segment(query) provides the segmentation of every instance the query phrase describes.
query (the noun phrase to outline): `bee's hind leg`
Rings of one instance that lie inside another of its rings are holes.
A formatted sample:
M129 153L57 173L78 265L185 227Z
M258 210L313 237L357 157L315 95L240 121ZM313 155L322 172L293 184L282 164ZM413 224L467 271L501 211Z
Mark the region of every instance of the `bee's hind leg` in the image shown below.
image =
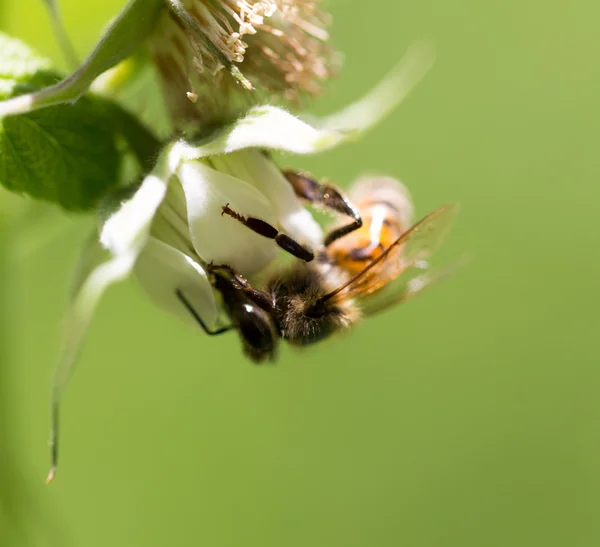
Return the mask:
M304 173L291 170L283 170L282 173L290 183L297 196L312 205L320 206L353 219L351 223L332 230L325 238L324 243L326 247L342 237L360 228L363 224L359 211L356 207L343 193L333 186L321 183Z

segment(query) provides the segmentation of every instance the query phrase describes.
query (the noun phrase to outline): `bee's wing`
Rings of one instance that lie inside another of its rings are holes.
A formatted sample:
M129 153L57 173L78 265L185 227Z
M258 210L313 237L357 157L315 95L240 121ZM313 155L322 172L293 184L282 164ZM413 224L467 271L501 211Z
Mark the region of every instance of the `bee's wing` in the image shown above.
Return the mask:
M362 302L362 307L367 316L373 315L410 299L420 293L427 288L444 280L452 275L468 261L465 257L445 267L439 268L424 269L420 267L412 267L407 270L391 283L380 290L366 296Z
M419 261L426 261L441 245L447 236L452 226L458 210L458 205L446 205L430 213L406 232L406 237L402 236L398 239L403 239L397 247L400 247L400 265L418 265Z
M350 282L343 293L343 297L356 297L363 298L379 292L386 287L393 281L402 276L405 284L409 283L410 279L418 279L428 267L427 259L438 249L446 237L451 227L457 211L457 205L447 205L436 210L426 216L405 232L380 255L375 261L370 264ZM404 284L399 281L393 286Z

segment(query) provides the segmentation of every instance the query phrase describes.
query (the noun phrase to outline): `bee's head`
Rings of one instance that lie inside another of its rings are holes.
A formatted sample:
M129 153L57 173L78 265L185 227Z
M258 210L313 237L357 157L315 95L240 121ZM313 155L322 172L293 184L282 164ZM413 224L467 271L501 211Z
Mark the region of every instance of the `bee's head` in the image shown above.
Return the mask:
M276 319L281 336L292 344L306 345L318 342L336 332L348 328L358 320L360 315L358 309L352 300L340 298L326 300L322 299L333 287L339 284L338 274L333 271L323 271L316 266L299 263L281 277L269 284L269 291L275 304L276 312Z

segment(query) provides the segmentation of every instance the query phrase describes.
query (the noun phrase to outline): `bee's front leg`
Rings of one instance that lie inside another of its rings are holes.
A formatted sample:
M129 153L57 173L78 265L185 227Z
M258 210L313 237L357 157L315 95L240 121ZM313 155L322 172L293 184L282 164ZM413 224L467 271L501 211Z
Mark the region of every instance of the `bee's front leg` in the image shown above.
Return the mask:
M255 288L241 275L234 270L231 266L224 264L215 265L211 263L207 266L208 272L219 275L220 279L228 281L234 289L242 291L250 300L266 312L273 313L274 309L271 299L263 292ZM223 272L228 275L223 276Z
M175 292L177 297L196 321L201 327L207 335L211 335L212 336L221 334L228 331L233 328L230 326L224 327L214 330L210 330L203 320L199 314L191 304L180 289L177 289Z
M320 206L353 219L350 224L335 229L325 236L324 244L326 247L342 237L358 229L364 224L357 208L343 193L332 185L320 183L305 173L289 170L284 170L283 173L292 186L297 196L312 205Z
M255 217L248 216L244 216L231 209L228 203L222 207L222 215L227 215L240 222L245 226L258 234L273 240L285 251L306 262L311 262L314 258L313 252L303 246L295 240L286 234L281 232L276 228L265 221Z

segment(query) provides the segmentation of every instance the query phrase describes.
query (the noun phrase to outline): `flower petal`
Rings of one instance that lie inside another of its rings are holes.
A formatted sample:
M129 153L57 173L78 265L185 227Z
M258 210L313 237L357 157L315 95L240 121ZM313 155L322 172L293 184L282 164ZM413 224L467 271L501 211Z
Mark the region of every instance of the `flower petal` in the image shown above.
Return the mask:
M426 43L418 43L411 46L404 56L384 78L380 83L359 100L338 112L324 118L317 122L319 126L344 133L349 136L358 135L376 125L384 119L405 99L432 67L435 57L433 45Z
M97 241L93 241L85 251L76 280L73 296L64 325L64 337L58 366L55 374L52 399L52 423L50 443L52 455L52 468L47 480L51 481L56 470L58 454L58 408L59 400L72 373L86 332L93 314L104 292L110 285L127 277L133 266L135 259L135 255L131 253L110 257L107 252Z
M408 94L426 73L434 60L431 46L413 46L393 70L385 77L383 81L360 100L339 112L316 122L314 127L279 108L271 106L260 106L249 109L245 116L208 137L194 148L185 146L181 151L185 159L197 159L203 157L228 153L250 147L274 149L299 154L310 154L330 149L351 138L355 138L378 123L394 109Z
M140 252L148 238L152 219L166 192L167 182L152 173L142 183L131 199L123 203L119 209L108 218L100 234L100 243L94 242L85 251L76 279L72 304L68 314L65 347L61 366L57 374L58 384L63 385L69 375L68 371L71 367L92 314L104 291L109 285L125 278L130 272Z
M295 194L291 185L274 162L260 151L256 150L242 150L229 155L212 157L211 162L215 168L252 184L270 201L283 231L297 241L314 249L319 248L322 244L322 230L311 214L303 207Z
M59 400L72 373L86 332L93 314L104 292L110 285L123 280L130 274L141 250L148 240L151 222L166 192L168 178L157 174L163 174L167 163L159 161L154 173L148 176L129 200L122 203L117 211L110 215L101 232L100 243L95 239L85 250L76 276L71 304L67 312L62 350L55 376L52 401L52 426L50 443L52 452L52 467L48 480L52 480L56 468L58 449L58 408Z
M180 290L187 300L201 317L207 327L211 329L216 326L219 316L219 310L212 287L203 268L190 257L155 238L150 237L134 266L134 273L143 288L156 305L176 315L197 328L197 323L176 295L176 291Z
M170 176L167 163L164 158L160 158L153 172L146 177L130 199L123 201L115 212L107 213L101 210L100 215L106 219L101 230L100 239L103 246L111 251L114 255L131 254L137 255L146 242L150 232L151 225L157 210L165 197ZM105 203L104 208L108 208Z
M283 109L267 105L251 108L246 115L230 125L218 131L197 146L187 148L188 154L183 157L188 160L229 153L246 148L263 148L286 151L298 154L309 154L328 149L333 147L345 140L346 134L336 130L332 131L327 129L318 130L297 118Z
M197 262L200 260L195 251L191 238L187 215L187 207L185 195L179 182L175 176L168 186L166 195L161 205L158 209L151 227L151 235L155 237L164 243L178 250L184 254L192 258Z
M186 198L191 238L198 256L206 262L223 263L231 266L244 275L250 275L266 267L277 255L277 246L273 241L252 231L237 220L226 215L222 215L222 207L228 204L232 210L241 215L259 218L277 227L277 218L271 204L256 188L237 178L218 171L201 162L185 162L177 170Z

